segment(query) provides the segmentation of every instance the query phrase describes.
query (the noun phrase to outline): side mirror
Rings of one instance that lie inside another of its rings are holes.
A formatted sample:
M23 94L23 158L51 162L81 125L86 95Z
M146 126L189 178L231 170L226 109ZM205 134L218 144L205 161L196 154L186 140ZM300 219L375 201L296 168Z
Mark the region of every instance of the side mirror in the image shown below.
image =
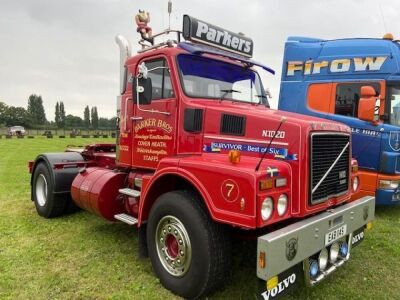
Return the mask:
M132 86L133 96L132 94L132 99L136 99L136 103L143 104L141 105L146 105L151 104L152 96L152 83L151 78L147 78L141 77L140 78L133 80Z
M361 89L361 95L358 106L358 118L362 120L371 122L372 123L376 123L379 119L379 106L378 104L378 109L376 109L377 101L381 102L380 101L379 98L377 99L376 93L374 88L370 86L362 86Z

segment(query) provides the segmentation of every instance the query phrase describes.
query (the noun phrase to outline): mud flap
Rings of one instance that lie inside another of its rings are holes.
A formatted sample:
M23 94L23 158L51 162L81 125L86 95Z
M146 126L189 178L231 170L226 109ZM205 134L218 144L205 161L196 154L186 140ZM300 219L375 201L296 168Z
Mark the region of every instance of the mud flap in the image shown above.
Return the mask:
M304 274L301 262L291 268L277 275L278 279L274 283L268 282L264 280L258 279L258 286L257 299L264 300L276 299L286 294L295 287L297 287L304 284Z

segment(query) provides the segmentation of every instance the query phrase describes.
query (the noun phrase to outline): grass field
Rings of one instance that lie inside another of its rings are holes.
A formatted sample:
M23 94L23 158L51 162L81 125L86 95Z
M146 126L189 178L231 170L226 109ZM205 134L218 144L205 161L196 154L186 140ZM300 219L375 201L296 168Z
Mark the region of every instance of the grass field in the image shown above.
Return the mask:
M177 298L163 288L153 273L149 259L139 260L137 254L137 235L134 229L124 224L106 222L100 218L83 211L57 219L47 220L38 216L30 199L29 178L26 161L34 159L40 152L62 151L67 144L86 144L91 142L112 141L111 139L53 139L37 138L32 140L22 139L0 140L0 299L172 299ZM343 267L315 288L309 289L296 289L287 298L296 299L400 299L399 275L400 271L400 207L396 208L378 208L373 230L367 232L366 241L353 250L351 260ZM235 240L232 274L225 287L210 297L212 299L254 299L253 290L256 280L254 243Z

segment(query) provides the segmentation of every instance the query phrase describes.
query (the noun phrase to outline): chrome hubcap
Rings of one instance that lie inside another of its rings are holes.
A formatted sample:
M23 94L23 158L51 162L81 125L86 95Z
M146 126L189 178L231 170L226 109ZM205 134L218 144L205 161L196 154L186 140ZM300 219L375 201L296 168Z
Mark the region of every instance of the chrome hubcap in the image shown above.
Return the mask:
M159 222L156 229L156 235L155 237L158 256L164 268L172 275L176 277L182 277L189 269L191 261L192 251L189 236L183 224L175 217L169 215L162 218Z
M43 207L46 203L47 199L47 191L48 193L47 186L47 182L45 177L43 174L39 174L39 175L36 181L36 185L35 190L36 194L36 198L38 205Z

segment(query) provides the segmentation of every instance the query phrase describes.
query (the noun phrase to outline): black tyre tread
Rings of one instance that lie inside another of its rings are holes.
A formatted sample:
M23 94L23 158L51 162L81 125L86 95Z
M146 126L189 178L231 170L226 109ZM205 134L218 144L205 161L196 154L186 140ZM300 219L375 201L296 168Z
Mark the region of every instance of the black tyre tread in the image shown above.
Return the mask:
M54 184L52 180L51 172L45 162L40 162L35 169L33 183L33 190L36 185L36 179L38 175L42 173L45 177L48 184L48 198L44 207L39 207L36 200L36 196L35 191L33 197L38 214L45 218L54 218L63 215L66 209L67 200L65 195L60 195L54 194Z
M227 276L229 275L231 256L231 247L229 234L225 226L217 223L212 220L205 205L200 197L196 192L188 190L180 190L167 193L172 198L184 198L185 202L179 203L183 210L187 211L191 209L198 213L204 224L201 229L208 234L210 241L208 249L208 257L211 257L210 266L205 282L196 295L190 298L196 299L203 298L222 286L227 280ZM152 209L156 209L156 206L160 204L157 200ZM180 296L186 297L186 295L180 294Z
M213 292L218 288L221 288L226 281L230 268L229 268L231 260L231 246L228 232L224 226L213 221L209 215L207 208L199 197L198 194L192 191L183 190L175 192L185 195L189 198L190 196L191 203L195 204L193 207L199 211L203 216L203 217L206 222L206 227L210 234L212 248L209 248L209 257L213 258L211 265L212 269L210 269L207 282L202 291L197 298L202 298Z

